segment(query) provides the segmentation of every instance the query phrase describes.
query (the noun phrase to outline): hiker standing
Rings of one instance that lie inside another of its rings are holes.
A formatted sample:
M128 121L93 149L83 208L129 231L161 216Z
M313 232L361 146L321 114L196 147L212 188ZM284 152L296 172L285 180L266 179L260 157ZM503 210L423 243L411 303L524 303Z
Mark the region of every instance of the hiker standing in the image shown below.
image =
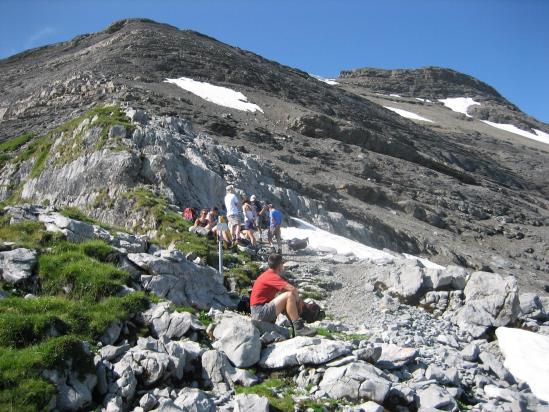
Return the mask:
M250 201L253 209L254 215L254 219L256 227L259 233L259 239L261 242L262 236L262 216L265 212L264 208L260 201L258 200L257 199L255 195L250 196Z
M316 331L305 326L304 321L301 317L302 300L297 289L281 277L284 269L282 256L279 254L271 254L268 258L268 263L269 269L261 274L255 281L252 290L250 298L251 312L252 319L274 323L280 313L284 313L291 322L293 327L295 336L312 336L316 334Z
M227 212L227 217L229 229L231 233L233 242L235 242L239 238L240 234L240 226L241 222L239 214L239 199L235 193L235 189L233 185L228 185L226 188L226 195L224 200Z
M256 241L254 233L255 231L255 217L252 204L248 199L244 200L242 209L244 217L244 227L246 231L246 236L250 240L252 248L256 246Z
M277 253L282 254L282 243L281 232L282 216L281 212L275 208L273 204L268 204L269 216L269 223L268 240L271 247L273 247L273 237L276 238L277 246Z

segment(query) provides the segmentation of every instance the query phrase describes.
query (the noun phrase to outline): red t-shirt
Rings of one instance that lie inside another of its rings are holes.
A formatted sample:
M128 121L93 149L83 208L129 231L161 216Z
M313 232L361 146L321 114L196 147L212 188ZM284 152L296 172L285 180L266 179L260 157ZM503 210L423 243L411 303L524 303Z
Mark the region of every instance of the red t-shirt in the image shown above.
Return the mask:
M259 305L267 303L273 300L278 292L282 291L289 283L286 281L271 269L269 269L263 273L256 279L252 289L250 300L250 305Z

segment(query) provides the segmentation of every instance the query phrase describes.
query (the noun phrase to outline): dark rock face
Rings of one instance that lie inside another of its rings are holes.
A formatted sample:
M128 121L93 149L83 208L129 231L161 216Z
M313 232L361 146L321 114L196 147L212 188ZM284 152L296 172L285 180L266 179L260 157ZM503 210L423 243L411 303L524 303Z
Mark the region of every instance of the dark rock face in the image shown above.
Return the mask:
M467 96L480 96L504 102L505 100L493 87L473 77L450 69L437 67L427 67L418 69L403 69L387 70L372 68L362 68L354 70L343 70L340 74L340 78L350 82L355 82L372 91L382 93L393 93L420 97L441 98Z
M321 227L381 248L424 255L442 264L455 263L477 269L516 275L523 287L540 290L547 284L549 204L549 152L543 143L506 140L477 120L482 118L513 122L521 127L549 130L548 126L529 118L487 85L475 79L447 69L387 71L368 69L342 73L337 86L329 85L301 72L194 32L145 20L122 20L103 31L25 52L0 61L0 141L33 131L37 139L95 106L109 103L130 108L131 128L110 128L103 148L101 130L83 124L73 135L53 133L51 153L38 174L35 159L1 162L0 201L19 192L37 202L45 198L57 205L92 206L95 217L132 227L121 195L139 184L154 186L177 206L210 206L221 201L224 185L230 181L249 194L256 193L266 200L275 201L289 215L299 216ZM483 103L470 109L473 120L437 104L423 104L409 97L409 107L424 107L452 123L425 125L413 122L381 107L388 104L376 92L437 99L455 96L472 96ZM264 111L251 113L214 104L163 80L183 76L239 91ZM111 207L97 200L107 183ZM63 160L63 148L71 148L71 158Z

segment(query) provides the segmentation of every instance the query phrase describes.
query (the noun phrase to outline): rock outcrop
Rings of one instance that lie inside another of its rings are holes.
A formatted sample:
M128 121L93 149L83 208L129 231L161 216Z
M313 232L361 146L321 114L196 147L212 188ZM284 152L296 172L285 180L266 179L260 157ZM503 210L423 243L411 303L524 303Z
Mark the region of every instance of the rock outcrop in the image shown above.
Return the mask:
M512 277L504 278L497 274L485 272L474 272L471 276L464 289L465 301L465 305L457 311L453 319L455 323L474 337L478 337L484 334L489 330L501 326L505 326L512 323L517 319L520 309L517 284L516 279Z

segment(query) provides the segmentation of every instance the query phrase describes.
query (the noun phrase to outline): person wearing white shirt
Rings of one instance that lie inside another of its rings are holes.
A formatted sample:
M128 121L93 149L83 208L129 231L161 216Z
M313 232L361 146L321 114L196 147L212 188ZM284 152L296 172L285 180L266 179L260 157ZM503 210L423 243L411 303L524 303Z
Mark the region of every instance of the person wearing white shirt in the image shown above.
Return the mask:
M240 211L239 205L239 201L238 197L235 192L235 189L233 185L228 185L226 188L226 195L224 200L227 212L228 225L232 235L234 241L238 240L240 233L240 227L241 223L239 211Z

